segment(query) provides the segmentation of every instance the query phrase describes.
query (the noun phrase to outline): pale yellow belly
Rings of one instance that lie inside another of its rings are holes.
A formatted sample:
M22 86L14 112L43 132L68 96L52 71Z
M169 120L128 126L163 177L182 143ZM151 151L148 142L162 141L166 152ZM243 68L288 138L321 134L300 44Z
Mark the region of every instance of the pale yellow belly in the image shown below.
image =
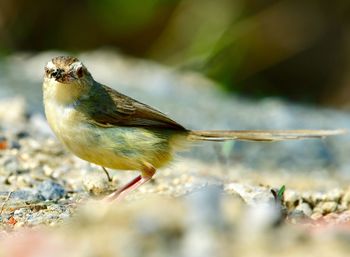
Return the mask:
M141 170L145 163L149 163L158 168L166 164L171 160L173 152L170 142L174 137L173 132L170 132L133 127L116 127L108 128L92 125L87 122L72 108L65 108L61 110L58 107L52 108L45 106L47 118L52 129L61 142L71 151L80 158L104 167L116 169L133 170Z
M150 131L139 128L131 128L127 127L115 128L110 128L86 127L82 126L76 129L76 133L71 134L67 133L59 138L66 146L70 150L79 157L90 162L106 167L116 169L136 170L141 169L147 162L158 168L170 161L172 155L166 139L161 139Z

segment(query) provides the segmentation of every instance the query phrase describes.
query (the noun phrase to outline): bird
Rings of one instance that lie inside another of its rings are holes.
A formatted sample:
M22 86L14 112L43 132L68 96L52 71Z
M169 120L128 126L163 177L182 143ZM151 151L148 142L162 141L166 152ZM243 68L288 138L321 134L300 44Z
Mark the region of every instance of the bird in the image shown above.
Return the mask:
M320 138L345 133L342 129L328 130L192 130L186 128L163 113L148 105L138 101L96 81L86 67L78 58L70 56L58 56L49 61L44 68L43 99L45 114L49 125L60 142L70 151L78 157L91 163L101 166L107 174L106 168L121 170L133 170L140 171L139 175L107 196L106 199L110 201L123 199L127 194L136 189L153 178L157 170L169 164L177 151L181 151L197 141L213 141L240 140L272 142L276 141L311 138Z

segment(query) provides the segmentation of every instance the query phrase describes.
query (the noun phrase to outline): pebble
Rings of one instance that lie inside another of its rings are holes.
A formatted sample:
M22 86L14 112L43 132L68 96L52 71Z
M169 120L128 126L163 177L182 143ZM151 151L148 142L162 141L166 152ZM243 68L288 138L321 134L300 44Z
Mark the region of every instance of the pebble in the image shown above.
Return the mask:
M104 175L104 174L99 173L95 172L91 172L84 176L83 181L84 188L90 193L95 196L100 195L107 192L108 191L110 186L109 183Z
M323 217L322 213L316 212L315 212L311 215L311 219L316 220L317 220Z
M275 202L273 196L268 188L262 187L253 186L240 184L241 183L232 183L225 185L224 190L224 191L233 192L237 193L248 205L253 205L251 206L267 203L271 203Z
M27 174L25 174L17 177L16 186L21 187L19 188L27 187L31 187L35 182L33 178L29 175Z
M20 165L17 157L15 156L11 156L11 155L6 157L0 162L2 162L3 170L7 173L16 173L19 169L20 171Z
M14 175L9 175L11 176L7 177L6 182L11 185L16 185L17 179L18 181L18 176Z
M319 192L315 192L311 194L311 199L312 203L316 205L318 203L322 201L325 201L326 199L326 197L324 193Z
M325 194L325 200L327 201L338 202L341 198L344 193L341 189L336 188L330 191Z
M44 199L42 195L37 192L37 190L31 189L27 189L25 190L19 190L12 192L10 199L13 200L29 202L33 203L43 201ZM6 193L7 195L7 192Z
M7 180L8 179L4 176L0 176L0 185L8 183L6 182Z
M313 211L316 213L321 213L322 215L330 213L336 211L338 203L329 201L327 202L322 202L317 205L314 209Z
M19 209L14 211L14 214L13 214L17 220L17 217L22 218L26 212L26 209L22 208Z
M296 192L292 190L286 190L283 197L284 202L285 202L288 209L295 208L293 207L297 206L298 202L300 199L300 195Z
M47 164L43 165L43 168L42 166L44 174L48 177L51 177L53 173L53 169L49 166Z
M350 187L344 194L341 200L342 205L346 206L344 207L349 207L350 203Z
M300 211L305 215L310 217L312 214L312 210L309 204L307 203L302 203L298 205L295 209L296 211Z
M164 193L169 192L171 188L169 188L171 187L165 184L159 184L156 189L157 193Z
M33 225L37 225L42 224L47 221L46 219L46 215L44 213L40 212L36 212L36 213L29 214L27 217L27 220L28 224Z
M59 179L64 174L65 174L71 170L71 166L70 168L69 166L64 164L65 165L62 165L54 169L51 169L52 171L50 175L50 177L54 178L55 179Z
M16 134L17 139L20 139L25 138L30 136L30 134L26 131L20 131L17 133Z
M59 215L59 218L63 220L67 219L71 217L71 213L70 215L69 211L66 211L62 213Z
M50 180L47 180L43 182L37 187L38 192L42 195L45 200L51 200L55 201L65 196L66 192L63 186Z

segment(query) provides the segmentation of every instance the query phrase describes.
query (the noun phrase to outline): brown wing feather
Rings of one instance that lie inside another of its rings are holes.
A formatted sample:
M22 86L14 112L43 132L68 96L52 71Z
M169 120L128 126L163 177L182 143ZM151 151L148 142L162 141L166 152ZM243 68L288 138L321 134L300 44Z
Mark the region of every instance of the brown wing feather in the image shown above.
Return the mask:
M169 118L164 114L157 110L149 106L120 93L108 87L98 84L94 96L100 98L93 102L103 103L98 106L94 106L94 108L88 108L93 110L90 114L90 118L93 119L96 124L103 126L139 126L169 129L185 131L186 129L181 125Z
M319 138L346 133L348 131L342 130L257 130L253 130L209 131L204 130L200 131L188 131L181 125L169 118L164 114L153 108L118 92L110 88L95 82L94 92L88 101L81 100L81 104L85 111L89 110L89 117L96 124L100 126L132 126L147 127L177 130L186 132L191 140L221 141L230 140L266 141L275 141L310 138ZM94 104L93 108L85 105ZM99 103L98 107L95 103Z

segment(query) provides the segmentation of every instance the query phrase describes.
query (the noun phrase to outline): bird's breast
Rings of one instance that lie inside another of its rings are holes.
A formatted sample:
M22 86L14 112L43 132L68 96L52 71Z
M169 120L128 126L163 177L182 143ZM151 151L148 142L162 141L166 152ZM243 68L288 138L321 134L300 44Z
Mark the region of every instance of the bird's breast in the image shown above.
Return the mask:
M106 128L93 125L81 112L77 110L73 104L69 105L62 105L51 101L45 103L45 112L50 126L58 138L69 150L82 159L108 168L132 170L141 169L144 162L150 163L156 167L162 166L170 160L172 155L169 144L170 135L161 133L148 129L133 127L118 127Z

